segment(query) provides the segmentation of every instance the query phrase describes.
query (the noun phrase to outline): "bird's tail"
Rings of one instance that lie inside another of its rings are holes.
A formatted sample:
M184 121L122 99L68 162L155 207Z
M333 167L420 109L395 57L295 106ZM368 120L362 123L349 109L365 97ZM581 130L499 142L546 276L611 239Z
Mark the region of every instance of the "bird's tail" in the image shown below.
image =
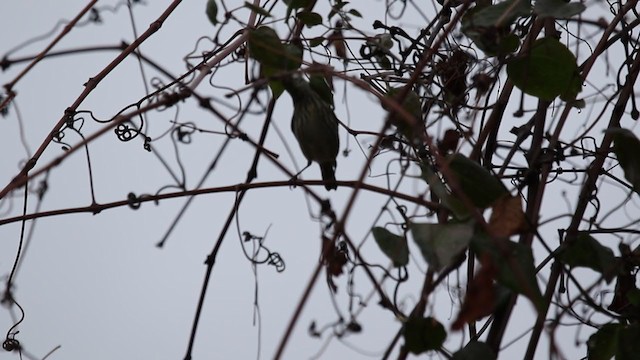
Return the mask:
M336 162L335 161L331 162L321 163L320 167L322 178L325 183L325 188L328 190L333 190L337 189L337 185L335 176Z

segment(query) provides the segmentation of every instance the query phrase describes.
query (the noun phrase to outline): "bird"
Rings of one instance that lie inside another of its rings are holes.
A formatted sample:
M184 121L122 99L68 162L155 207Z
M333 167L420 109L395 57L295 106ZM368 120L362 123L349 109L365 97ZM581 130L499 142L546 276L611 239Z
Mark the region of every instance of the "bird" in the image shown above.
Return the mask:
M289 75L280 80L292 99L294 108L291 123L291 128L303 154L308 161L307 165L301 172L311 165L315 161L319 165L325 188L329 191L337 189L335 174L337 164L336 159L339 151L338 120L332 108L311 86L306 80L299 76Z

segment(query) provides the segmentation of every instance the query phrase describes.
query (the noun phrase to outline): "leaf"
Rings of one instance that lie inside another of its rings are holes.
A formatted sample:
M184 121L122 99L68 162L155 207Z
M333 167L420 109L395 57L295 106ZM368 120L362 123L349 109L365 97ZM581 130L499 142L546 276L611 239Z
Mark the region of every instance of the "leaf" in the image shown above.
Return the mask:
M386 229L382 227L375 227L371 230L375 240L379 247L385 254L388 257L392 260L395 267L407 266L409 260L409 252L406 238L403 236L396 235L390 232Z
M594 238L585 233L580 233L571 245L563 249L558 256L560 261L572 267L586 267L601 273L608 283L615 277L618 267L618 263L614 254L611 249L603 245Z
M316 47L322 44L325 40L325 38L321 36L317 37L316 37L309 39L309 46L314 47Z
M405 341L404 346L408 351L414 354L420 354L427 351L440 349L447 335L443 325L435 319L431 317L422 318L416 317L410 317L403 326L403 336Z
M625 178L630 182L633 189L636 193L640 194L640 155L640 140L628 129L617 128L613 129L608 129L607 132L613 135L614 148L613 149L620 164L624 172Z
M266 10L258 6L253 5L253 4L246 1L245 0L244 7L250 8L249 9L252 11L256 13L265 17L272 17L272 15Z
M616 360L635 360L638 358L638 354L640 354L640 324L636 323L632 323L624 326L618 334L618 346L616 354Z
M494 202L491 216L488 225L487 231L493 236L499 238L506 238L523 231L526 227L526 220L525 215L522 209L522 198L519 196L512 196L503 196Z
M567 19L583 12L587 8L584 4L577 2L570 3L563 0L536 0L534 7L534 11L540 18L551 17L558 19Z
M523 244L518 243L505 239L493 239L485 233L481 232L476 232L471 240L470 246L480 259L484 261L490 260L498 270L497 275L498 282L508 288L515 292L523 295L530 299L537 309L541 309L543 305L543 299L537 282L533 254L531 248ZM486 263L482 266L488 266Z
M485 208L489 206L498 199L508 193L502 182L479 164L469 159L460 153L457 153L448 157L449 167L457 179L460 188L476 207Z
M462 306L456 319L450 327L454 330L461 330L465 324L478 320L493 313L496 303L496 288L494 281L497 270L495 266L490 262L485 262L487 266L482 266L469 283L467 289Z
M317 13L308 11L301 11L297 13L297 18L304 24L309 28L313 27L314 26L322 24L322 16Z
M274 30L266 26L260 26L249 33L248 45L251 57L257 61L262 65L274 69L282 69L286 67L286 63L282 60L286 52L285 47L282 43Z
M615 312L626 318L637 319L638 317L638 312L637 299L639 291L636 286L636 274L627 270L617 276L613 299L607 309Z
M351 9L347 12L350 14L356 17L361 18L362 18L362 16L360 12L354 9Z
M422 173L421 177L428 183L431 192L437 196L445 207L450 210L451 210L457 220L463 220L469 218L470 215L468 209L463 205L461 201L452 195L446 188L444 184L438 175L429 165L421 165Z
M531 0L509 0L494 5L484 6L478 5L467 12L463 18L461 23L462 27L461 30L466 35L482 50L488 55L493 56L503 56L516 51L519 46L520 42L519 38L511 32L511 24L519 17L529 16L531 9Z
M582 83L580 78L575 56L567 47L554 38L546 37L535 41L527 55L515 58L507 64L507 75L519 89L528 94L550 102L559 96L566 101L573 100L582 89Z
M512 24L517 18L530 15L531 9L531 0L508 0L489 6L483 8L473 14L470 20L474 27L501 27Z
M207 1L206 10L206 14L209 20L214 26L218 24L217 16L218 10L217 4L216 0L209 0Z
M473 235L473 223L449 223L445 224L419 223L411 223L410 228L414 241L419 247L424 258L427 262L435 271L439 271L453 264L458 256L466 249Z
M618 344L618 334L623 325L620 324L613 323L603 325L596 333L590 336L587 342L587 358L590 360L609 360L615 355Z
M309 5L311 0L284 0L284 3L287 4L290 9L295 9L304 8Z
M451 360L493 360L498 359L496 355L493 351L490 346L483 342L475 341L470 341L464 348L460 350L453 354Z

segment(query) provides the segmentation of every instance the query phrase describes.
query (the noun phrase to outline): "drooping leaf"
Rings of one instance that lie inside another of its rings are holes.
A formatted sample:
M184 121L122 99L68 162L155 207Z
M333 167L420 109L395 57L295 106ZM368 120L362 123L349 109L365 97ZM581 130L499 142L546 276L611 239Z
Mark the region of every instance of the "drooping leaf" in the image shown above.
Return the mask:
M217 25L218 23L217 17L218 9L217 3L216 0L209 0L207 1L206 10L206 14L209 20L213 25Z
M594 334L590 336L587 342L587 351L589 360L609 360L616 354L616 350L618 346L618 334L623 325L621 324L605 324Z
M447 335L443 325L435 319L431 317L422 318L420 317L410 317L404 325L403 330L403 336L405 341L404 346L408 351L414 354L420 354L427 351L440 349Z
M565 101L574 100L582 87L575 56L567 47L554 38L546 37L535 41L527 55L515 58L507 64L507 75L519 89L528 94L550 102L558 96Z
M563 0L536 0L534 7L534 11L540 18L551 17L558 19L566 19L582 13L586 9L585 5L579 2L567 2Z
M610 129L606 131L613 134L614 148L614 152L624 172L625 178L631 183L632 187L636 193L640 194L640 141L630 130L618 128L616 129Z
M493 360L498 359L496 355L493 351L490 346L483 342L475 341L470 341L464 348L460 350L453 354L451 360Z
M492 213L488 225L488 232L495 237L502 238L509 237L522 231L526 228L526 220L525 215L522 209L522 198L519 196L503 196L494 202L492 209Z
M615 255L611 249L603 245L594 238L585 233L580 233L572 244L561 251L559 255L559 260L571 267L587 267L602 274L608 283L615 277L618 266Z
M276 32L272 29L266 26L260 26L249 33L248 45L251 57L257 61L262 65L274 69L284 69L286 66L286 61L283 61L287 52L284 45L279 38Z
M516 51L519 46L520 42L519 38L511 32L511 24L520 17L528 16L531 11L531 0L510 0L487 6L479 5L468 11L463 18L461 23L462 27L461 30L466 35L482 50L488 55L493 56L505 55Z
M396 235L382 227L373 227L372 233L376 242L385 255L390 258L396 267L406 266L409 261L409 252L406 238L403 236Z
M473 235L473 223L450 223L444 224L422 223L411 223L410 227L413 239L420 249L423 256L427 262L435 271L439 271L448 266L453 264L455 261L467 247Z
M448 163L449 167L457 179L460 188L476 207L483 208L488 207L501 197L509 193L499 179L493 175L479 164L471 160L459 153L448 156Z
M436 172L428 165L421 166L422 172L422 178L426 181L430 188L430 191L434 193L441 201L444 206L451 211L457 220L463 220L468 219L470 215L469 211L460 200L454 197L446 188L446 187Z
M297 18L304 24L309 28L313 27L314 26L322 24L322 16L317 13L308 11L301 11L297 13Z
M517 18L530 15L531 9L531 0L507 0L496 4L485 7L474 13L471 21L474 26L479 27L501 27L512 24Z
M496 303L497 291L494 282L497 270L496 266L490 262L486 262L469 282L462 306L455 321L451 325L451 330L460 330L467 324L478 320L493 313Z
M638 297L640 291L636 285L636 274L629 270L627 266L624 267L627 267L626 271L621 271L617 276L613 299L611 299L610 305L606 308L609 310L615 312L628 319L636 319L640 318L640 307L638 307Z
M515 292L523 295L530 299L537 309L541 309L543 304L543 298L537 282L533 254L531 248L523 244L513 242L507 239L493 239L485 233L481 232L476 232L471 240L470 246L480 259L489 259L498 270L497 275L498 282L508 288Z

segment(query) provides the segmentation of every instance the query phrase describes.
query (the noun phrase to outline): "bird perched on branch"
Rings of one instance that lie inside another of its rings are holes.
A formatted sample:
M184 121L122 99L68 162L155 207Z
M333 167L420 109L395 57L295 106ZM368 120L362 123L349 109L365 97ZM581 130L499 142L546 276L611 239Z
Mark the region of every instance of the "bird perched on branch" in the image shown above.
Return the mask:
M308 163L305 169L314 161L319 164L325 187L328 191L337 188L335 176L337 154L339 150L338 121L331 106L313 89L307 81L300 77L288 76L281 79L282 84L292 98L294 109L291 124L291 128Z

